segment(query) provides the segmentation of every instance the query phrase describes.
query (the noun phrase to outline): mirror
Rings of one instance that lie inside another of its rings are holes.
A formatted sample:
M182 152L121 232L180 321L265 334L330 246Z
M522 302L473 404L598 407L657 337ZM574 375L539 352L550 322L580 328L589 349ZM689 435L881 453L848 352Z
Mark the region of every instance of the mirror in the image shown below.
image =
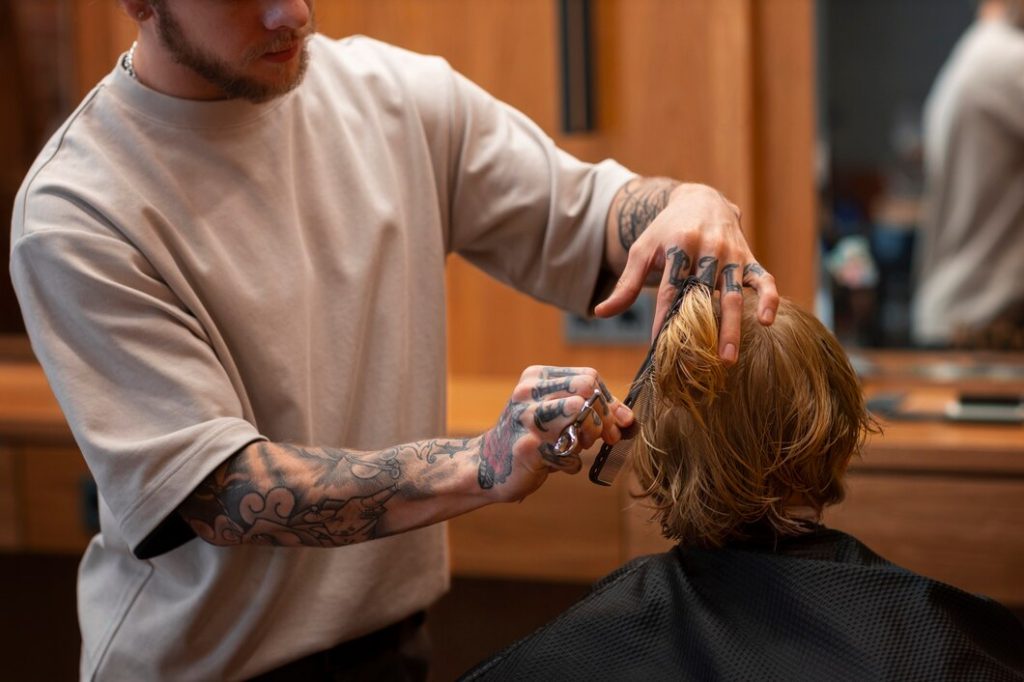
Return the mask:
M980 183L987 161L968 178L945 171L943 182L926 181L924 159L951 159L962 168L967 162L959 151L936 152L937 144L954 148L937 131L948 131L948 140L963 136L962 89L953 93L952 77L943 77L943 93L928 100L958 43L957 67L964 70L962 39L969 28L976 43L975 17L997 4L1012 14L1022 3L1017 0L817 0L820 235L821 239L819 313L847 346L869 348L925 348L1024 349L1024 293L1020 286L989 280L976 272L959 279L948 274L962 262L945 263L937 285L916 286L936 250L934 234L942 233L946 251L951 251L952 230L962 229L960 253L979 245L974 236L990 219L976 210L958 228L949 226L964 209L937 211L928 203L949 207L950 186L962 194L965 185ZM1024 198L1016 215L1000 227L1000 243L978 260L991 267L1003 251L1024 249ZM1024 132L999 147L1015 147L1015 163L1024 168ZM979 289L990 299L1000 287L1007 290L997 305L966 297ZM1013 29L1011 16L1004 26L1024 47L1024 30ZM958 282L948 300L942 300L939 291L948 282ZM963 321L981 315L984 307L992 322ZM1008 193L1005 186L985 186L986 193ZM1010 279L1024 281L1017 264ZM1001 316L1015 316L1013 323L994 319ZM1024 111L1024 98L1013 106Z

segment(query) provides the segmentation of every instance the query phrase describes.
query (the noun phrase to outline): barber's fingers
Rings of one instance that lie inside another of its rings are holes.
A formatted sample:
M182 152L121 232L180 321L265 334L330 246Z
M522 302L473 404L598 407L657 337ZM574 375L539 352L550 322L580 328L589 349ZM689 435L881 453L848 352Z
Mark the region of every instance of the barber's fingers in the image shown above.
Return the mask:
M591 408L600 421L600 437L609 442L617 442L621 436L620 428L630 426L633 420L632 412L614 398L595 369L584 367L533 366L525 370L513 394L513 400L533 405L547 401L562 399L571 399L571 405L568 409L580 410L586 400L598 395ZM538 433L542 435L545 431L538 429Z
M579 394L589 386L597 385L597 371L590 368L560 367L538 365L529 367L523 372L513 394L513 398L524 402L528 401L537 402L555 397L564 397Z
M577 396L541 402L533 406L526 416L532 419L537 452L542 462L550 468L571 473L577 473L583 465L579 453L590 447L602 437L605 423L611 418L601 416L602 397L589 402Z
M574 427L572 433L572 440L577 450L587 449L600 439L615 443L621 438L621 431L605 400L599 393L591 395L589 400L579 396L560 397L534 404L529 407L523 417L529 422L529 428L539 440L564 450L570 427Z
M738 358L740 342L743 301L742 286L740 281L739 264L735 262L728 262L721 269L717 284L720 294L720 321L718 347L719 356L727 363L735 363Z
M527 417L532 418L533 430L542 441L554 440L567 426L575 421L578 412L584 401L578 397L563 397L536 403L528 412Z
M614 316L626 311L636 300L642 291L651 272L660 270L664 264L657 244L641 236L628 251L626 263L621 274L609 296L595 307L594 313L597 317L606 318Z
M763 325L769 325L773 323L776 315L779 303L779 295L774 277L755 261L751 260L743 266L742 283L754 289L758 295L758 302L757 315L759 322Z

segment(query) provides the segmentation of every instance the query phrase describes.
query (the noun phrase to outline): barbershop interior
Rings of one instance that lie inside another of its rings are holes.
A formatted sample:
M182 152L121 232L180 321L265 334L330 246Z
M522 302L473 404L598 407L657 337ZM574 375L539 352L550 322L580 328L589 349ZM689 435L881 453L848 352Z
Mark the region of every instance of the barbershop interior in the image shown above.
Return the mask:
M566 631L613 632L599 647L608 669L640 671L594 679L815 679L779 668L729 667L728 636L757 638L761 610L729 620L740 606L710 603L711 596L787 591L772 604L801 600L799 623L832 623L853 651L883 660L885 648L910 639L934 667L868 667L820 679L1024 679L1024 583L1024 3L1016 0L318 0L314 3L243 0L201 10L267 18L315 6L315 31L330 40L362 35L417 54L441 56L450 68L526 117L559 149L589 165L611 159L638 176L706 185L734 204L744 240L781 295L816 319L843 351L871 426L833 475L843 494L818 497L814 484L792 489L811 500L814 524L850 536L886 566L928 596L871 596L845 571L830 590L811 579L758 583L778 568L738 571L737 584L694 596L704 615L687 620L691 602L668 606L678 631L640 637L706 657L705 667L663 678L653 655L615 626L616 611L638 618L636 605L621 596L595 613L595 583L642 556L672 556L694 582L707 565L727 576L750 552L723 544L672 532L666 491L649 494L662 480L626 458L610 485L594 477L603 439L567 446L577 467L553 464L543 484L522 499L457 511L445 522L447 585L423 608L430 646L427 676L340 678L454 680L497 659L474 679L572 679L543 666ZM41 152L73 144L101 156L103 147L66 123L89 116L106 90L142 89L170 17L198 0L0 0L2 203L12 221L0 290L0 641L5 679L243 679L265 671L245 664L277 645L266 623L215 636L221 602L190 618L168 605L163 638L187 643L165 647L152 632L134 639L136 670L116 640L165 616L90 615L92 600L121 604L143 596L109 581L85 600L78 581L144 525L116 486L142 486L100 451L81 398L83 367L104 352L136 359L137 345L163 343L145 328L150 317L110 322L120 335L81 354L66 335L102 335L101 315L58 319L75 304L42 301L43 291L78 302L76 273L54 286L38 283L55 264L30 261L26 222L32 219L30 178L40 172ZM416 435L476 446L481 463L489 443L538 427L556 448L587 426L592 400L560 434L549 435L539 411L496 436L526 367L595 368L603 381L597 406L635 393L662 318L682 315L658 294L682 260L665 251L632 304L607 319L548 304L541 283L514 288L485 272L473 250L446 244L437 331L409 329L408 356L388 365L397 373L436 359L420 343L445 349L433 405L401 404L384 421L440 411L445 432ZM177 522L188 536L146 559L125 549L116 561L148 564L154 578L170 555L193 548L189 561L234 548L201 546L200 521ZM778 635L778 648L800 652L813 670L845 670L841 654L813 650L817 635L809 624ZM980 677L949 662L927 633L954 632L987 652ZM543 260L565 270L549 281L596 276L597 269L579 265L580 246L561 240ZM174 313L213 359L225 357L204 317L181 298ZM103 405L125 406L146 388L126 369L104 379ZM160 167L199 147L140 147L134 168ZM155 186L130 171L95 180L120 198ZM305 79L278 99L285 100L322 81L323 43L314 43ZM658 461L653 407L633 404L644 447ZM403 611L343 632L360 647ZM301 629L290 635L293 658L337 644L317 636L305 645ZM218 36L179 14L180 39L216 41ZM368 612L390 602L370 578L365 599L344 601ZM682 477L701 469L705 453L681 443ZM867 606L829 615L831 599L852 593ZM242 175L221 181L226 203L255 179ZM359 517L385 520L404 488ZM566 660L592 664L584 646L562 638ZM186 375L207 365L178 358L161 373ZM378 573L426 573L417 556ZM178 286L154 260L149 277L170 292ZM134 672L158 649L164 675ZM763 294L766 284L743 270L748 298ZM408 316L382 299L371 317ZM754 362L754 341L740 343L738 366ZM739 386L717 401L757 402ZM83 250L52 257L84 261L108 252ZM238 589L260 592L260 575L244 575ZM361 393L394 377L359 376ZM231 31L220 31L219 55L233 45ZM137 140L150 126L132 124L123 134ZM369 532L365 545L402 542ZM337 448L369 446L325 441L303 445ZM134 527L104 539L119 519ZM713 633L692 623L721 618ZM357 548L331 546L314 552L342 554ZM283 49L262 60L298 59ZM710 452L725 438L709 429ZM259 249L257 233L239 251ZM111 172L103 157L94 173ZM350 406L350 418L371 418Z

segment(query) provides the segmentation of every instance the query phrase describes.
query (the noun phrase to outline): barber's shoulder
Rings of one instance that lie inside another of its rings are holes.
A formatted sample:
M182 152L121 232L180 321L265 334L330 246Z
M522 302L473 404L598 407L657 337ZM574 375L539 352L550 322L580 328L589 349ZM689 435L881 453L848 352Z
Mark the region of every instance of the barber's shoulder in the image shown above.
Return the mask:
M380 111L378 105L383 105L387 111L419 116L426 121L446 120L450 109L448 105L455 87L452 67L442 57L422 54L363 35L353 35L338 40L317 36L311 46L311 61L310 74L323 90L329 93L344 93L344 98L350 102L365 100L373 104L369 109Z
M451 68L443 57L417 52L361 34L356 34L339 39L332 39L318 34L314 39L314 49L326 54L327 58L337 60L339 65L350 68L367 69L385 69L408 79L416 78L425 71L429 72L446 71Z

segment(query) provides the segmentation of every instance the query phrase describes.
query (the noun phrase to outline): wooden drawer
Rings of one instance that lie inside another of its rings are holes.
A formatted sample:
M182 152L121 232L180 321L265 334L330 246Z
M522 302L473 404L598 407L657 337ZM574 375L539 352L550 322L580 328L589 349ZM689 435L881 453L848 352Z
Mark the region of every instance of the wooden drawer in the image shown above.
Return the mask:
M826 514L826 524L855 536L883 557L903 567L972 592L987 595L1007 605L1024 606L1024 534L1020 525L1024 517L1024 477L980 477L851 472L847 477L848 493L846 501Z
M84 526L83 482L88 479L88 469L77 448L65 446L38 446L18 452L21 461L25 521L24 547L31 551L82 552L91 537Z
M21 543L21 533L17 501L18 489L16 481L15 455L11 448L0 444L0 550L16 549Z

